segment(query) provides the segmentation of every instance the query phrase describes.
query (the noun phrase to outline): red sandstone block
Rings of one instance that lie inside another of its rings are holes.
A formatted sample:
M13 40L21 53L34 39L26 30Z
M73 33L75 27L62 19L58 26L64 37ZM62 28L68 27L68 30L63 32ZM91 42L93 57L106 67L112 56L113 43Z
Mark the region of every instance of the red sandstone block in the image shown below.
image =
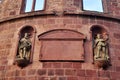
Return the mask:
M15 80L15 78L8 78L8 80ZM0 80L2 80L1 78Z
M16 15L16 11L11 11L9 15Z
M18 76L20 76L20 70L17 70L13 72L13 75Z
M104 23L103 20L95 20L98 22L96 23L102 25Z
M86 79L84 80L99 80L99 78L95 77L85 77Z
M50 77L50 79L48 80L57 80L57 77Z
M111 0L111 2L116 2L118 0Z
M37 74L41 76L46 75L46 71L47 73L46 69L39 69L37 73L39 73Z
M62 64L58 62L59 63L54 62L56 63L53 62L53 68L61 68L62 66Z
M45 19L40 19L40 17L38 21L37 19L37 23L40 24L45 24L46 23Z
M74 69L66 69L65 71L65 75L68 75L66 76L71 75L76 75L76 70Z
M76 28L81 28L82 26L83 25L80 24L76 25Z
M46 62L43 63L43 68L52 68L52 63Z
M74 62L73 64L73 68L77 68L78 69L82 67L81 63L77 62Z
M118 33L114 33L114 36L116 39L120 39L120 34Z
M79 80L78 77L67 77L67 80Z
M0 32L4 30L4 27L0 27Z
M120 60L120 57L118 57L118 60Z
M108 78L99 78L99 80L111 80Z
M78 80L86 80L86 78L84 77L78 77Z
M6 44L6 47L7 49L12 47L12 44Z
M57 80L67 80L67 78L65 77L59 77L59 79Z
M111 23L108 21L104 21L104 23L102 23L106 26L111 26Z
M99 71L98 73L100 74L97 76L101 77L104 77L109 78L110 76L110 72L108 71Z
M47 24L55 24L55 19L47 19Z
M72 19L67 18L69 19L65 18L67 19L63 19L63 23L66 24L72 24Z
M62 18L60 19L56 19L55 22L57 24L63 24L63 19Z
M36 80L49 80L49 78L47 77L38 77L38 79Z
M10 34L8 35L7 36L7 40L9 38L13 38L14 34Z
M111 78L115 79L119 78L120 80L120 72L111 72Z
M28 71L28 75L35 75L36 71L35 69L31 69Z
M86 76L91 77L97 77L98 75L96 74L98 74L96 70L86 70Z
M95 18L91 18L90 16L90 23L94 23L95 25L96 21Z
M1 78L0 76L0 80L8 80L8 78Z
M112 2L112 6L118 6L118 3L114 2L113 4Z
M3 65L5 65L9 62L7 60L3 60L1 63Z
M77 70L77 76L81 76L84 77L85 75L85 70Z
M54 76L55 72L55 70L53 69L48 69L48 76Z
M87 19L82 19L82 24L84 25L85 23L85 25L89 23L89 19L85 18Z
M62 76L64 75L64 70L62 69L56 69L55 71L55 75Z
M15 76L15 72L11 71L7 71L6 74L7 77L11 77Z
M115 60L114 62L113 60L114 65L119 66L120 66L120 61L119 60Z
M35 76L31 76L33 77L28 77L27 80L37 80L37 77Z
M81 5L81 0L74 0L74 5L78 7L79 7L80 3Z
M109 79L112 80L118 80L116 79Z
M24 77L15 77L15 80L26 80L26 78Z
M109 80L119 80L119 77L118 79L116 78L112 79Z
M5 66L0 66L0 71L3 71L5 68Z
M63 62L63 68L72 68L72 63L68 62L70 63L65 62L64 64Z
M26 76L26 70L21 70L20 72L20 76Z
M76 19L73 19L73 24L81 24L82 23L81 19L77 18L79 19L74 18Z

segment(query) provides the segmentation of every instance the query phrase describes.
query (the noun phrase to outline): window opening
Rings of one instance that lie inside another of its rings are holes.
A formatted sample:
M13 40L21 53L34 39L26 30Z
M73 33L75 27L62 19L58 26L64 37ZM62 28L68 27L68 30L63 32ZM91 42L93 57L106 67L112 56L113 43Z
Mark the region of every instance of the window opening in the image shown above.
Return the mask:
M85 10L92 11L103 12L103 7L102 0L83 0L83 10Z
M32 9L33 0L26 0L26 5L25 12L30 12Z
M43 10L44 8L44 0L36 0L35 9L35 11L39 10Z
M24 0L25 5L24 9L25 7L25 12L29 12L43 10L44 8L45 0Z
M3 0L0 0L0 4L2 1Z

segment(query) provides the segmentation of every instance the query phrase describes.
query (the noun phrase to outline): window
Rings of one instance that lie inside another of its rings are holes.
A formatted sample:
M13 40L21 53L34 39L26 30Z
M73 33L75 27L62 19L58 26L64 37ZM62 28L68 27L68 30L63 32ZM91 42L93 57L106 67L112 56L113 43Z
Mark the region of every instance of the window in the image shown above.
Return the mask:
M103 7L102 0L83 0L83 10L85 10L92 11L103 12Z
M45 0L24 0L25 7L24 5L23 9L24 7L24 12L30 12L35 11L39 11L44 9Z
M0 4L2 1L3 0L0 0Z

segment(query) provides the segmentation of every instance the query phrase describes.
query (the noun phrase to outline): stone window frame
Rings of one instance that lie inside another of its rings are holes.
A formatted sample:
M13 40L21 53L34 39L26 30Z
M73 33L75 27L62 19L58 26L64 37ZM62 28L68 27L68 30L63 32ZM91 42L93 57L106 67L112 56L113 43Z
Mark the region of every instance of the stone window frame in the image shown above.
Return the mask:
M82 7L82 11L90 12L94 12L103 13L108 13L108 11L107 4L108 6L107 0L101 0L102 2L103 12L94 11L90 10L85 10L83 6L83 0L81 0Z
M36 0L33 0L32 7L31 11L27 12L25 12L26 4L26 0L22 0L21 10L20 13L29 13L33 12L44 11L46 7L46 4L47 0L44 0L44 5L42 10L39 10L35 11L35 4Z

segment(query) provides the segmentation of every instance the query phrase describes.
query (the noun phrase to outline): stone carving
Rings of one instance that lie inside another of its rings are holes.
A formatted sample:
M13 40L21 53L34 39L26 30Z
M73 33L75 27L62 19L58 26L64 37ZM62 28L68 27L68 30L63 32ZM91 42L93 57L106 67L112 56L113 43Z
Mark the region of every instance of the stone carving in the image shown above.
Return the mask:
M30 63L30 59L31 47L32 44L31 43L29 33L25 33L23 38L20 39L18 47L18 55L17 53L15 64L16 64L20 67L22 68L26 66Z
M108 34L106 33L102 33L104 34L97 34L95 39L94 42L94 50L93 48L94 53L94 57L95 65L99 67L103 67L101 68L105 69L112 64L110 64L110 59L108 58L110 58L108 54L109 50L108 49L108 39L109 41Z
M95 41L94 48L94 58L95 60L99 59L108 60L109 59L108 52L108 35L105 33L104 32L101 36L101 34L97 34Z
M24 37L19 41L19 52L18 50L19 55L17 55L21 58L19 59L25 59L29 60L30 56L31 44L31 42L29 38L28 33L25 33Z

